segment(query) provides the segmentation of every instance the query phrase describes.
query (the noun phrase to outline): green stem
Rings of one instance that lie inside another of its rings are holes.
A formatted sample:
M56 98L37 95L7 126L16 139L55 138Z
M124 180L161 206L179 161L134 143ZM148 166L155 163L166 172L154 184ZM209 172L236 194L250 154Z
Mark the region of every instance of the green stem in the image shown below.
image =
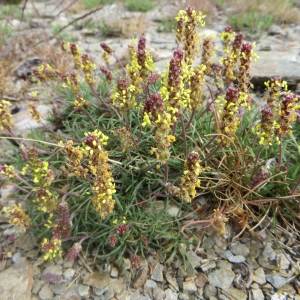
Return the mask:
M283 152L282 141L282 134L279 134L279 143L280 141L279 150L279 155L278 168L279 166L279 169L282 164L282 156Z
M181 114L181 116L180 120L181 118L182 131L182 135L184 143L185 155L186 158L188 154L187 144L186 135L185 125L184 124L183 117Z

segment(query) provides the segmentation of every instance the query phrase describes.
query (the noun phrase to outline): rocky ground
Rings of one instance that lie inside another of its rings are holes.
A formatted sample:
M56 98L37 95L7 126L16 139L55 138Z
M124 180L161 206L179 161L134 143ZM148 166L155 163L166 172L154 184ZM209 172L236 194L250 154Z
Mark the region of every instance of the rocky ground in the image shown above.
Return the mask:
M113 263L104 265L90 254L86 257L83 252L77 260L69 262L65 259L56 259L52 261L44 261L34 237L29 234L17 236L18 228L11 226L2 217L0 227L0 258L0 299L89 299L106 300L113 299L126 300L166 299L225 299L300 299L299 260L298 243L290 232L279 231L279 236L275 237L267 222L263 222L253 233L246 232L237 239L233 239L236 233L228 224L225 236L211 230L200 236L198 246L187 249L189 258L186 267L180 257L175 257L173 261L167 264L164 256L154 250L143 260L138 271L131 268L130 259L124 259L124 268L119 268ZM90 20L106 20L110 22L121 19L121 23L137 22L135 27L136 35L144 33L158 69L162 70L170 58L176 45L173 33L157 32L158 25L157 21L175 13L177 8L168 1L163 2L153 10L147 13L130 13L121 5L108 5L83 18L87 11L57 13L57 1L41 1L34 3L34 7L28 2L25 12L30 12L34 17L22 22L16 19L10 20L10 24L17 29L22 36L43 36L52 47L59 47L57 38L48 39L54 34L49 31L50 26L66 26L67 35L77 41L81 49L93 57L97 66L102 66L100 42L105 42L116 50L116 54L121 61L126 61L126 50L130 37L115 37L105 38L95 29L88 29L83 25ZM273 76L282 76L293 90L297 91L300 80L300 45L299 41L300 25L273 25L257 42L256 51L260 58L253 70L253 82L257 88L252 94L256 101L260 102L263 82ZM28 70L28 63L34 58L43 60L52 59L39 53L25 52L16 59L15 67L10 75L13 90L5 90L3 97L19 108L14 115L15 126L14 131L18 134L25 134L29 127L40 126L31 120L23 104L26 95L21 92L24 88L23 72ZM226 25L226 18L221 12L216 12L215 21L203 30L200 34L215 34L218 48L222 49L221 44L217 37ZM6 184L1 187L1 201L5 201L11 195L11 186ZM1 141L0 148L6 152L11 151L8 141ZM46 113L49 108L46 102L38 108ZM0 55L13 45L9 44L1 50ZM68 25L75 20L74 25Z

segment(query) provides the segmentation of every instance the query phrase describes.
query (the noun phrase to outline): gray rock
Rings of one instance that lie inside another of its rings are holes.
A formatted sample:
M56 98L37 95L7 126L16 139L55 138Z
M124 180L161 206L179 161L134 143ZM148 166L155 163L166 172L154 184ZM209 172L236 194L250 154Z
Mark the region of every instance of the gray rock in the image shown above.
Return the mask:
M54 295L52 291L49 287L48 285L44 285L41 289L39 293L39 296L41 300L46 300L53 299Z
M163 280L163 266L161 264L157 263L153 270L153 272L151 276L151 279L155 281L162 282L163 282L164 278Z
M262 285L266 283L265 275L264 271L262 267L259 268L255 270L254 271L253 281L258 283L258 284Z
M206 272L216 267L216 265L215 261L206 259L203 259L201 262L201 268L203 272Z
M22 254L19 252L17 252L13 254L12 258L12 262L15 263L16 263L18 259L22 257Z
M239 242L235 242L237 243L232 244L230 249L233 254L236 255L240 255L244 257L247 257L248 256L250 251L249 248L248 248L243 244Z
M275 274L272 274L264 276L266 277L266 281L268 282L277 289L279 289L283 286L285 285L286 281L284 278L279 275Z
M19 258L15 264L0 273L0 294L3 299L9 299L28 300L30 299L31 291L33 284L32 266L30 262L25 258Z
M183 292L192 293L197 291L197 287L194 281L190 280L188 281L183 282Z
M81 297L88 298L86 297L90 296L91 291L90 290L90 286L88 285L79 285L78 288L78 292Z
M265 298L263 293L261 289L252 289L251 291L252 297L253 299L258 300L264 300Z
M136 274L134 281L133 287L137 289L141 287L146 282L148 271L148 264L146 260L145 261L145 266L139 268L139 269Z
M210 298L210 297L218 295L217 294L217 290L215 286L208 284L206 284L203 290L203 293L206 298Z
M278 253L276 258L277 262L280 267L280 269L286 270L289 269L290 265L291 258L289 254L284 253L280 252L282 253Z
M220 269L228 269L232 270L233 265L229 262L226 260L219 260L221 261L217 261L217 267Z
M26 233L24 234L23 234L15 240L15 246L20 248L24 250L24 251L28 251L31 250L37 245L35 239L34 235L31 233Z
M206 237L203 241L201 245L201 247L205 250L207 250L213 248L214 244L213 240L209 237Z
M76 271L74 269L70 268L69 268L65 270L63 274L63 275L65 279L65 280L70 281L73 277Z
M179 287L177 281L174 277L167 273L166 272L165 277L166 279L169 284L177 291L179 291Z
M164 290L162 288L158 287L153 291L153 298L157 300L163 300L165 298L166 294Z
M165 291L165 295L166 295L164 300L177 300L178 298L178 293L177 293L173 291L169 288L170 289L166 289Z
M269 244L268 242L262 253L263 256L268 259L272 259L271 260L276 258L276 253L271 246L270 242Z
M111 276L113 278L117 278L118 276L118 269L114 267L111 269L110 277Z
M280 288L277 292L280 294L284 294L295 295L296 293L296 291L294 287L290 284L286 284Z
M34 280L33 286L31 291L33 295L34 294L38 294L40 290L43 286L43 285L47 284L43 281L41 280Z
M299 51L285 51L287 52L279 51L266 52L262 51L256 51L260 59L254 65L251 73L252 75L252 81L255 87L260 86L264 86L264 82L275 76L281 76L285 80L286 80L289 86L291 85L294 86L300 81L300 64L298 54Z
M89 285L95 288L103 291L102 294L107 290L107 287L111 279L108 273L102 271L100 272L95 272L91 274L86 275L83 279L83 284L88 285Z
M246 260L244 256L238 255L234 256L230 250L227 250L223 252L221 256L226 259L230 262L235 263L242 263L246 261L244 260Z
M226 289L222 289L222 294L224 295L230 299L234 299L245 300L247 299L247 294L243 291L236 288L231 287L231 288Z
M192 268L196 268L200 267L200 262L202 259L202 258L196 255L195 252L191 251L188 251L187 253L187 257L192 267Z
M209 283L213 286L218 287L224 289L229 288L231 285L235 276L234 272L228 269L219 269L210 273L208 276Z
M70 284L66 282L62 282L64 283L54 284L50 284L49 287L54 294L57 295L64 295L65 292L67 287Z
M198 273L200 274L197 274L197 276L195 280L195 283L198 288L203 288L208 281L208 279L206 275L207 274L202 273Z

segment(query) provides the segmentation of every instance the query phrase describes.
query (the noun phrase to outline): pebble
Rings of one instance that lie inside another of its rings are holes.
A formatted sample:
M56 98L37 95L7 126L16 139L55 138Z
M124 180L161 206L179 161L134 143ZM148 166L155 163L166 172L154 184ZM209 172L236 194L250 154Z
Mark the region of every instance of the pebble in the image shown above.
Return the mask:
M266 281L273 285L276 289L280 289L281 287L285 285L286 281L284 278L279 275L275 274L272 274L264 276L266 277Z
M230 287L232 283L235 276L234 272L228 269L218 269L208 274L208 278L209 282L212 286L218 287L222 289L225 289Z

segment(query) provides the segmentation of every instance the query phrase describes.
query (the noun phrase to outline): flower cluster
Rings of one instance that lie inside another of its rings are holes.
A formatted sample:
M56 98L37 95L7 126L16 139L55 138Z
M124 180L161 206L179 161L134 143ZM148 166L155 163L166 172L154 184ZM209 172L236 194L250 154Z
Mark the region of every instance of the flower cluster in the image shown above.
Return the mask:
M184 55L184 51L180 50L175 50L169 66L169 70L162 75L163 79L162 86L160 90L160 93L164 100L165 105L170 114L172 118L172 122L175 122L181 113L181 106L185 105L184 100L184 90L182 78L182 63Z
M88 159L88 166L90 170L94 177L93 180L94 182L93 186L93 190L95 194L93 198L93 203L96 210L99 214L102 219L105 219L107 215L111 214L114 208L115 202L111 196L116 192L115 187L113 182L114 180L111 173L109 169L107 153L103 148L107 143L108 137L101 132L97 130L93 132L87 133L85 135L86 137L83 143L83 147L85 154Z
M243 34L240 32L236 34L234 39L232 43L229 43L233 35L231 32L226 32L226 27L224 32L223 33L223 38L226 39L226 43L225 47L226 51L223 51L228 55L223 58L222 58L220 62L223 67L223 72L224 80L228 87L236 78L236 77L234 73L234 69L240 56L240 53L243 40Z
M57 78L57 74L54 69L53 69L51 65L47 64L42 64L37 67L37 68L33 70L33 74L37 77L40 82L56 79Z
M33 177L33 182L38 188L36 191L36 199L34 200L38 205L38 209L45 212L52 212L57 206L57 200L53 195L48 188L51 184L54 178L54 173L49 167L49 163L46 161L42 161L38 156L37 151L33 147L29 147L26 152L27 158L28 156L27 164L22 170L21 174L24 176L29 172Z
M78 80L77 75L73 70L72 72L70 72L69 76L65 74L62 74L61 77L63 81L62 87L63 86L65 88L69 87L74 94L77 95L75 94L79 93L80 89Z
M154 129L154 139L156 144L156 148L152 148L150 152L152 154L156 153L156 157L161 163L165 163L170 156L169 149L171 145L175 140L174 136L169 134L171 123L172 125L171 115L165 111L164 106L163 100L160 94L156 93L149 96L151 97L146 100L143 113L144 121L141 126L152 125Z
M239 101L238 103L239 97L239 93L238 89L233 87L234 86L229 86L226 92L225 98L219 97L216 101L220 112L220 120L221 122L219 130L220 133L228 137L229 137L231 141L234 137L236 131L240 122L238 117ZM231 143L225 136L221 136L219 140L224 145Z
M0 103L0 130L1 130L5 129L10 131L11 130L13 125L14 125L11 114L9 110L9 102L5 100L1 100Z
M223 52L226 53L230 53L231 49L231 44L235 35L236 34L232 31L232 27L230 26L226 26L224 30L220 35L221 40L222 40L224 45L224 49Z
M58 206L58 216L54 223L52 227L52 235L54 239L59 239L71 237L70 236L72 228L71 225L71 220L69 212L69 207L67 203L65 202L61 202Z
M53 179L53 171L49 168L49 164L47 161L43 161L39 158L36 150L32 147L30 147L27 152L28 152L28 163L22 170L22 175L25 175L27 171L30 171L33 177L33 181L37 186L46 187L50 186Z
M241 105L248 107L249 107L249 101L248 101L250 97L249 93L250 81L251 75L250 77L251 67L252 61L256 61L259 57L254 53L253 48L256 44L243 43L241 47L239 61L240 61L239 66L239 75L238 88L239 92L244 94L248 96L242 101Z
M9 221L8 222L13 225L22 227L21 228L21 231L25 231L25 228L31 226L31 222L29 221L29 217L24 211L22 207L22 204L14 204L13 208L5 207L3 208L3 212L10 215Z
M269 81L265 82L266 90L268 92L268 96L266 97L267 103L267 104L269 107L274 113L277 112L278 102L280 95L280 94L282 90L287 91L287 82L282 80L282 78L280 77L274 77Z
M46 260L55 258L56 256L60 256L62 252L61 246L61 242L62 243L60 239L54 239L50 241L49 241L45 238L42 243L41 245L41 249L44 253L45 251L44 259Z
M1 166L0 164L0 175L6 176L6 177L10 178L14 178L18 175L17 174L13 166L9 166L7 165Z
M71 56L72 56L75 68L76 69L80 69L82 64L82 60L80 55L80 51L78 47L75 43L72 43L68 46L70 46Z
M140 71L140 75L142 79L144 79L148 77L150 73L154 72L155 68L155 66L153 63L153 59L150 53L146 49L146 39L143 35L139 40L138 45L138 49L137 53L138 63L139 64L141 68Z
M88 103L83 97L81 93L78 93L76 96L76 100L75 100L73 105L76 111L79 112L86 109L89 105L89 101Z
M67 260L69 261L73 261L79 254L82 249L81 245L79 244L81 243L75 243L70 249L67 254Z
M109 68L105 66L101 66L100 69L100 70L105 76L108 83L111 84L113 76L112 77L112 73L110 69Z
M287 93L284 97L280 102L279 104L278 117L278 128L277 133L281 135L285 135L285 134L289 135L293 133L292 132L291 126L295 120L297 115L295 110L299 107L295 105L298 100L298 98L292 93Z
M93 71L96 70L96 65L91 62L88 55L86 54L84 54L81 56L82 60L82 69L84 73L85 77L85 82L89 85L91 85L95 83L95 79L93 77Z
M184 174L181 178L181 181L179 185L179 189L178 193L179 197L186 201L190 203L195 197L196 195L196 188L201 186L200 185L200 181L199 176L200 174L203 170L200 165L200 163L199 154L193 151L188 155L188 157L186 161L184 170Z
M212 75L212 69L213 63L211 59L211 57L215 55L215 44L213 40L214 36L212 35L209 36L204 38L202 45L203 50L202 53L202 64L206 66L206 68L205 73L210 76Z
M201 64L197 66L197 67L194 71L190 79L191 84L190 85L190 91L191 89L190 98L190 104L192 109L195 110L201 107L202 105L201 96L202 98L202 88L203 84L205 81L204 76L206 72L206 66Z
M38 111L36 107L33 103L31 103L27 104L27 105L29 109L29 113L30 111L31 116L33 119L34 120L38 123L41 123L42 122L40 117L41 115L39 111Z
M123 152L127 151L130 147L133 147L132 134L125 128L127 127L125 127L115 130L115 133L118 137L120 141L122 149Z
M198 31L200 26L203 27L206 23L202 20L206 17L200 12L197 13L191 6L187 6L186 10L180 10L177 17L175 18L177 22L177 32L176 39L177 43L182 41L184 45L185 56L185 60L188 64L192 64L199 50L199 46L200 38Z
M256 133L260 138L259 144L268 146L273 144L274 140L275 128L276 130L277 125L276 120L275 120L273 111L267 106L267 107L263 108L261 112L261 121L256 126ZM277 140L278 142L278 137Z
M117 85L113 88L111 97L110 97L114 106L118 108L122 111L124 112L128 112L129 110L137 105L134 93L135 89L135 86L131 85L128 79L120 77L117 82Z
M100 45L103 50L102 55L105 62L108 67L110 64L110 63L109 59L113 52L112 48L107 45L108 44L102 43Z
M74 176L78 178L85 178L87 174L88 170L89 169L82 167L81 162L84 156L84 152L81 147L77 146L73 146L73 141L71 140L67 140L64 144L61 140L58 144L60 146L64 147L64 150L66 154L66 158L67 160L66 164L68 168L69 168L71 172L67 174L70 176ZM66 171L64 167L63 169L65 171Z

